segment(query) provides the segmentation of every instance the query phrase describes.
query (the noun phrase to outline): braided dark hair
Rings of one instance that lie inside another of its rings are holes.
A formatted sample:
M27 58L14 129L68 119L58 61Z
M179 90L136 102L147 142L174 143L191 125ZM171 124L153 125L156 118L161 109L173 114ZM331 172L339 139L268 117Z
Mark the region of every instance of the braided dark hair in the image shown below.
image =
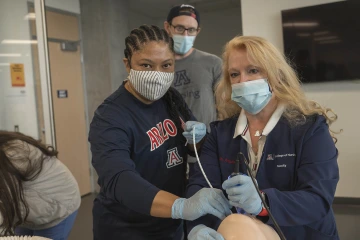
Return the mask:
M147 43L153 41L159 42L161 41L169 45L169 50L175 54L174 49L174 43L172 38L168 34L165 30L153 25L149 26L147 25L143 25L138 28L131 31L129 36L125 40L125 45L126 47L124 51L125 57L128 59L129 63L134 52L139 51ZM185 122L190 119L190 114L182 97L178 92L171 87L163 97L166 103L166 109L170 116L171 120L173 120L176 126L179 134L183 132L182 125L179 115L179 112ZM185 144L186 139L183 139L183 140Z
M178 132L181 133L183 132L182 124L179 115L180 112L182 118L185 122L189 120L190 120L190 114L185 102L181 95L175 89L171 87L163 97L166 103L167 112L169 113L170 117L175 123ZM182 144L183 143L187 142L186 141L184 137Z
M126 47L124 51L125 58L127 58L130 62L132 54L137 51L138 51L147 43L153 41L159 42L161 41L169 45L169 50L175 54L174 49L174 42L173 40L164 29L160 29L159 27L153 25L149 26L147 25L143 25L138 28L134 29L130 32L130 34L125 40L125 45Z

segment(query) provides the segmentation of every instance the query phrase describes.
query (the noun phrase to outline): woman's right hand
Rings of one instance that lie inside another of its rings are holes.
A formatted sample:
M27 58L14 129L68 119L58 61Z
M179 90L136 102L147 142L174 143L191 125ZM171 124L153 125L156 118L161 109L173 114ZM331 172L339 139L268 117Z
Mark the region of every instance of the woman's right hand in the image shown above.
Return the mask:
M172 207L172 219L182 219L191 221L196 219L207 214L211 214L217 217L222 220L227 216L231 214L231 206L221 190L219 189L203 188L191 197L187 199L183 198L176 199Z
M224 240L224 238L221 234L217 232L213 229L201 224L199 225L198 225L191 230L188 236L188 239L191 240Z

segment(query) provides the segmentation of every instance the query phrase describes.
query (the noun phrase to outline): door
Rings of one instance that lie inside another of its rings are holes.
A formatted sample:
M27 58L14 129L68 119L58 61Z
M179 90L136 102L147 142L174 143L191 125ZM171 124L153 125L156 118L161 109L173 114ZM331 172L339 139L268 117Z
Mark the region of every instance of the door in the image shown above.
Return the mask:
M82 195L89 193L91 190L90 177L89 154L87 139L87 130L84 91L82 75L82 71L80 45L72 43L77 49L70 51L66 51L61 49L60 45L66 41L71 41L80 42L78 16L50 11L46 11L46 16L48 35L49 58L53 100L55 133L60 160L68 167L75 177L78 182L80 189Z
M74 176L79 184L81 196L91 192L89 153L87 138L87 126L85 106L84 88L82 76L82 71L81 56L79 40L79 24L77 15L50 10L46 10L46 17L49 58L51 82L51 87L53 102L54 122L55 130L56 148L59 152L59 159L67 166ZM60 46L67 44L65 49Z

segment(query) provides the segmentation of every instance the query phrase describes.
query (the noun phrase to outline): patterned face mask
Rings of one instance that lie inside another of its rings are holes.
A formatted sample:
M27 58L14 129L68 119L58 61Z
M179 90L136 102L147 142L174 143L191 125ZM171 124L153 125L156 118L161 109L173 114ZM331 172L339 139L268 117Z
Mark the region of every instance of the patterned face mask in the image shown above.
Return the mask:
M167 91L170 87L173 81L174 77L174 72L146 71L139 71L131 69L128 78L134 88L140 94L147 99L151 101L155 101L159 99L164 96Z

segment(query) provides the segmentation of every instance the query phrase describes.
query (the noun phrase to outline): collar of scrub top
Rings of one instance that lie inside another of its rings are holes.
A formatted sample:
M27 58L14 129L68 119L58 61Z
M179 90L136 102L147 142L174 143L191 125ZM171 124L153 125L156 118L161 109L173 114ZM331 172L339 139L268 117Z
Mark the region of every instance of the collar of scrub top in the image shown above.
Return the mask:
M265 127L261 135L262 136L267 136L274 128L280 119L285 109L286 105L283 103L279 103L276 109L273 113ZM242 109L236 125L234 134L233 138L235 138L239 136L240 135L243 137L248 134L248 123L247 118L245 114L245 111Z

